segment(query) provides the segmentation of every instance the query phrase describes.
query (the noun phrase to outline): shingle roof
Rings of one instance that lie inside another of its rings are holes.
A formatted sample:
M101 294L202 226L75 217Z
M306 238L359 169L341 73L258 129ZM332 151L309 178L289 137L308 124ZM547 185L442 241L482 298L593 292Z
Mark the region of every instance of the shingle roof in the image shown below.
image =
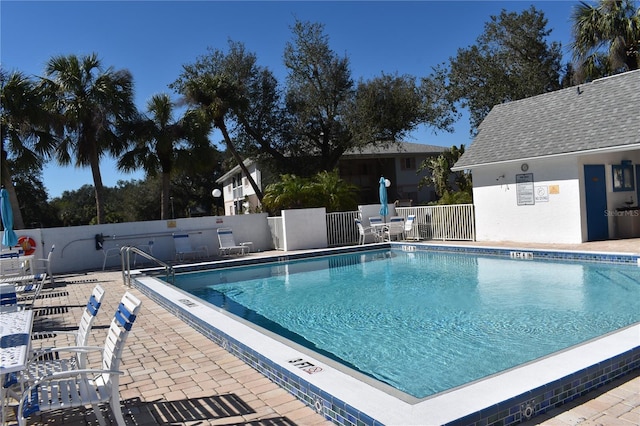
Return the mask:
M603 149L608 149L640 143L640 69L601 79L585 84L495 106L480 125L478 134L464 154L455 165L454 170L468 169L487 164Z
M361 149L351 149L343 154L342 158L348 158L366 156L373 156L405 154L439 154L445 151L448 147L405 142L399 142L399 143L369 145Z

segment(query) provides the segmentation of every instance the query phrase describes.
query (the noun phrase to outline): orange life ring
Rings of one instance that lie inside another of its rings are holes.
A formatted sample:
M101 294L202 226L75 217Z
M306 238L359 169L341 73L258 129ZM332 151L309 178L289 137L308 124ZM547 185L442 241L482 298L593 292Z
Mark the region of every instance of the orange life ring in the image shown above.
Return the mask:
M21 246L23 250L25 255L30 255L34 253L37 247L35 240L31 237L25 236L20 236L18 239L18 245L20 245Z

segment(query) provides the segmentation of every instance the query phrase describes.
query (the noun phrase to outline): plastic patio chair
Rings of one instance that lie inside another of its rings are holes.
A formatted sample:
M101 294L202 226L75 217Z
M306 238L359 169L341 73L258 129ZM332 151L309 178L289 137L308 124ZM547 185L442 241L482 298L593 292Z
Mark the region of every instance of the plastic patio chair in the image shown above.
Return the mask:
M364 246L367 235L373 235L375 242L379 242L379 234L374 228L370 227L365 227L359 219L354 219L357 226L359 234L359 244Z
M102 363L99 369L84 368L55 372L38 378L27 386L19 402L17 418L19 425L25 425L28 417L35 413L61 409L83 407L91 404L99 424L106 426L106 422L99 408L99 404L109 403L115 422L119 425L125 425L120 405L119 378L125 372L119 371L120 363L125 342L141 307L141 301L128 291L122 298L112 320L103 348L89 346L58 348L58 352L64 351L73 352L87 352L97 350L102 350Z
M383 220L381 216L372 216L374 217L369 217L369 221L370 225L382 224L383 222Z
M219 243L219 250L221 255L230 255L234 252L238 252L243 255L247 253L249 248L248 246L236 243L233 233L232 228L218 228L217 232Z
M43 266L39 267L39 270L47 273L49 277L50 281L50 282L53 286L54 282L54 278L53 275L51 271L51 264L53 255L55 248L55 244L53 244L47 256L47 258L41 258L36 260L40 262L41 262Z
M102 247L103 257L104 255L102 271L103 270L104 271L106 267L106 265L108 258L113 257L120 257L121 253L120 254L121 250L122 247L118 244L108 248Z
M63 330L50 330L39 332L34 332L31 336L32 340L50 337L57 335L66 335L75 336L75 346L87 346L89 338L94 321L104 299L105 291L99 284L94 287L82 314L78 325L78 329L73 331ZM37 377L45 371L49 371L56 368L50 364L46 365L48 361L39 361L44 355L56 352L56 347L49 347L47 348L40 348L33 351L30 357L29 373L32 378ZM86 365L86 353L79 353L68 361L64 360L56 359L55 362L71 362L83 369Z
M205 245L194 248L191 244L188 234L173 234L173 237L175 249L175 258L183 262L185 255L194 255L200 257L199 255L203 253L208 257L208 249Z

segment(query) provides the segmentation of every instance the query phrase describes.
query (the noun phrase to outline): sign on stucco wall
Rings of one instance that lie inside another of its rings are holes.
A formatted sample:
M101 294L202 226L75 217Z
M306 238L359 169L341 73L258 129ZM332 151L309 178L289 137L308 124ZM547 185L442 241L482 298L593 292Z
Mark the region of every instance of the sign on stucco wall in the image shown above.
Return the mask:
M516 187L517 205L535 205L535 198L533 177L533 173L526 173L524 174L516 174Z
M536 203L543 202L548 202L549 200L549 190L548 186L536 186L535 189L535 201Z

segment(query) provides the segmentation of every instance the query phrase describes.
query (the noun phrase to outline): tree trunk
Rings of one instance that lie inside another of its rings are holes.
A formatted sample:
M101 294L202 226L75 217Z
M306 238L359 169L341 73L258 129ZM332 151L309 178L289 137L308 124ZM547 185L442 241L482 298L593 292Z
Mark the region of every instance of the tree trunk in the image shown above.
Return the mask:
M91 156L91 169L94 182L94 186L96 203L96 219L98 225L104 223L104 212L103 197L104 189L100 171L99 159L98 154L94 152Z
M227 147L247 178L255 193L260 202L262 202L263 196L261 189L259 188L249 172L238 152L236 150L229 136L227 131L226 126L222 120L221 124L220 122L216 123L216 127L218 127L223 135L225 142Z
M161 194L161 220L167 220L169 215L170 191L170 173L166 172L162 172L161 177L161 183L162 187Z

